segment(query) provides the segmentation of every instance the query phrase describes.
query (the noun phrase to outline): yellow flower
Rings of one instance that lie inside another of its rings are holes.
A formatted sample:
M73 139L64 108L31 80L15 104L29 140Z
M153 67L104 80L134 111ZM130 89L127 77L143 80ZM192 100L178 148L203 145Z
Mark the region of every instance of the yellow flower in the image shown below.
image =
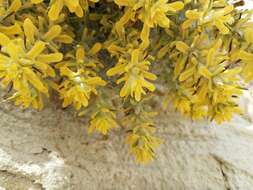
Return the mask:
M22 30L19 24L17 23L12 24L14 25L8 26L0 25L0 32L5 34L6 35L12 37L10 36L17 35L21 35L23 31Z
M48 14L48 15L51 20L57 20L62 10L65 5L68 7L69 11L73 13L74 12L77 16L82 17L83 15L83 11L79 3L79 0L51 0L50 4L51 2L50 8Z
M174 13L182 9L183 9L184 5L181 1L177 1L172 3L168 3L168 0L147 1L143 0L139 1L133 0L115 0L115 3L119 5L120 6L125 6L129 8L127 9L126 9L125 13L121 18L116 24L115 27L118 34L121 38L124 38L125 32L124 27L129 21L135 17L137 11L138 17L143 23L143 28L140 36L143 42L141 46L145 49L149 44L149 38L150 28L152 28L158 25L159 26L165 28L169 28L170 24L170 21L166 14L170 12Z
M40 39L44 42L48 44L49 48L53 51L57 52L60 48L59 43L66 44L71 44L73 41L72 37L66 33L61 26L56 24L52 24L47 28L41 27L41 26L46 23L43 23L44 20L40 19L39 22L40 27L39 28L33 23L31 19L27 18L24 21L23 26L24 34L26 37L26 46L31 47L29 46L33 45L36 39ZM1 27L0 30L1 32Z
M169 12L175 13L178 11L184 8L184 4L182 2L178 1L172 3L168 3L168 0L158 0L153 4L149 6L145 6L145 10L142 11L139 16L140 20L142 20L144 24L141 34L141 38L143 42L141 47L145 48L148 47L149 43L149 38L150 28L151 28L158 25L159 26L163 28L169 28L170 26L170 21L166 14Z
M213 25L215 25L219 30L222 34L228 34L230 30L229 29L226 25L227 24L232 24L234 22L234 18L231 15L231 13L234 9L234 7L230 5L231 6L227 6L222 10L218 11L214 11L214 13L211 12L209 16L213 16L212 21Z
M12 0L9 2L4 2L3 0L1 1L0 2L0 19L2 19L9 15L10 14L19 10L19 9L22 5L22 4L21 0Z
M219 124L223 123L223 122L231 120L234 114L240 114L242 113L240 109L237 105L230 103L226 104L220 103L221 104L217 104L213 109L211 109L209 114L213 116L212 119L216 121Z
M182 2L178 1L172 3L168 3L168 0L160 0L156 1L150 5L148 5L144 4L143 6L145 7L143 11L142 10L139 16L140 20L142 20L144 24L148 25L149 27L153 27L157 25L163 28L169 28L170 24L170 21L168 17L167 18L167 13L170 12L174 13L184 8L184 4Z
M235 27L232 29L236 32L241 33L243 32L243 36L247 43L251 44L252 42L253 44L253 39L252 35L253 31L253 25L252 18L253 14L252 10L248 10L250 11L246 11L242 13L241 12L241 16L239 20L235 23Z
M188 52L190 48L187 44L181 41L177 41L175 42L176 48L176 49L185 54L188 53Z
M115 3L120 6L124 6L133 7L138 4L138 0L114 0ZM139 4L143 4L144 2L145 1L140 1Z
M155 132L155 128L152 125L152 123L144 123L136 127L127 135L126 139L126 143L129 145L131 154L135 156L137 162L144 164L146 164L153 160L155 157L155 153L154 149L158 147L161 143L161 140L158 138L151 135Z
M231 63L244 58L244 60L250 59L250 55L246 52L235 50L231 51L231 56L230 58L226 48L232 48L226 45L221 39L218 39L214 42L206 47L197 46L199 42L204 43L198 37L193 40L191 47L184 42L180 41L174 41L174 45L171 46L176 48L173 53L171 53L170 58L176 63L173 65L174 73L173 79L176 83L176 87L172 89L172 95L169 97L173 102L175 108L182 113L189 116L194 120L206 117L213 118L213 117L220 118L216 121L224 121L227 119L231 119L232 114L237 112L236 106L228 106L235 102L235 97L242 95L242 89L240 88L241 74L243 70L241 67L235 66L231 67ZM215 116L216 112L224 116ZM225 111L229 112L225 117L224 114ZM164 55L164 52L160 53Z
M196 10L189 10L185 13L187 20L186 19L182 25L183 29L187 29L187 28L191 27L194 22L197 21L199 26L203 25L203 26L207 25L211 25L217 27L219 31L223 34L228 34L229 32L229 30L228 25L233 23L234 21L233 17L231 14L234 9L235 8L231 5L225 4L224 7L218 9L214 9L210 10L209 8L213 6L213 3L210 3L210 5L205 7L206 8L202 11ZM208 2L207 0L205 3Z
M253 35L252 37L253 32L253 28L251 27L253 27L253 23L251 23L251 26L247 27L249 28L244 29L244 36L245 40L249 43L253 43Z
M63 108L73 104L76 110L80 110L82 106L87 108L91 94L97 94L97 86L105 86L106 82L96 75L96 72L93 71L92 68L96 68L95 60L90 59L86 57L83 47L78 47L76 51L76 55L70 61L62 62L57 65L60 69L60 76L65 77L61 84L59 85L58 90L63 101ZM87 54L92 55L100 50L99 44L95 44L89 53Z
M31 0L31 3L36 4L42 3L44 0Z
M214 90L212 94L212 104L215 105L221 103L229 102L233 102L232 99L233 96L238 96L242 94L242 89L238 86L226 84L222 84L224 85L217 85Z
M88 1L95 3L99 1L100 0L85 0L87 1L79 0L51 0L50 4L50 8L48 13L50 20L57 20L64 6L67 6L69 10L71 13L75 13L78 17L83 17L84 11L83 13L83 9L87 9L88 7Z
M108 76L112 76L117 74L119 75L123 75L119 80L118 78L117 83L125 82L120 92L120 96L122 97L126 97L130 96L135 98L136 101L140 101L141 99L142 94L146 94L145 90L143 89L145 88L152 92L155 90L155 86L153 84L146 80L146 79L151 80L156 80L156 76L148 71L149 69L150 62L141 58L141 53L139 49L136 49L132 51L131 56L131 60L129 64L126 59L120 59L117 65L106 72Z
M177 110L183 114L184 114L188 115L191 111L191 102L188 98L184 97L179 97L181 96L177 97L174 101L174 106L176 109Z
M81 69L76 72L71 71L71 70L66 67L62 67L60 70L61 72L61 76L66 76L67 78L63 81L59 87L59 91L61 96L64 100L63 103L63 107L66 107L72 104L73 104L76 109L78 110L82 107L86 107L88 106L88 102L92 93L97 94L97 89L96 91L97 86L105 86L106 82L99 77L95 76L95 77L91 76L82 69Z
M242 74L246 81L247 82L251 81L252 79L253 81L253 54L245 51L241 50L238 55L238 58L242 60L243 64L244 64Z
M0 43L2 47L0 57L0 75L2 79L1 83L4 87L8 87L12 83L14 92L13 96L8 99L15 99L17 105L21 105L25 107L32 106L37 109L41 109L43 105L41 97L41 93L48 96L48 89L46 84L43 79L47 77L54 77L55 75L54 69L48 64L52 63L57 62L62 60L62 54L58 53L48 54L43 54L46 48L46 44L41 41L36 41L34 45L31 49L26 49L23 39L19 38L13 40L9 39L6 35L0 33Z
M194 120L198 120L202 119L206 117L208 113L207 114L208 109L207 106L199 105L195 104L192 106L191 115L192 119Z
M88 129L88 133L92 133L95 131L97 131L103 134L103 135L107 135L110 130L114 128L116 128L117 124L115 120L116 119L116 115L113 112L106 108L101 108L101 109L97 111L93 114L92 114L90 123L90 127Z

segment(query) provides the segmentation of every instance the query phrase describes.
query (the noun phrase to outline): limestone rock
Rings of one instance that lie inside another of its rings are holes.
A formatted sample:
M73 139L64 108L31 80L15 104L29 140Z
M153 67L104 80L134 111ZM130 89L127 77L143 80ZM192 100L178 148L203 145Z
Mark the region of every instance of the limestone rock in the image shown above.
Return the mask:
M31 110L23 111L13 106L4 103L0 107L0 189L15 190L90 190L175 190L252 190L253 184L253 128L247 120L237 117L231 122L218 126L213 123L201 122L195 123L181 117L175 113L164 113L160 115L157 124L160 137L164 139L164 143L157 152L157 160L147 166L141 166L136 164L128 153L127 148L123 141L124 136L121 131L116 131L106 140L98 136L87 136L86 131L86 122L74 117L71 113L49 105L45 110L39 113Z

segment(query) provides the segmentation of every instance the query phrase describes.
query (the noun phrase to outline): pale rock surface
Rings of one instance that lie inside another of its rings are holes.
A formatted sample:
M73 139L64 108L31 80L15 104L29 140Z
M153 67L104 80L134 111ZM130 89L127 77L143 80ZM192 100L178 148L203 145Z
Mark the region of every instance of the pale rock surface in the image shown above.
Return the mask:
M7 190L101 190L253 190L253 128L248 120L236 116L231 122L218 126L212 123L201 122L195 123L181 117L175 113L162 113L157 121L159 136L164 139L164 144L159 148L156 161L146 166L137 165L129 154L123 140L123 134L119 130L110 135L109 139L104 139L99 136L87 136L86 131L86 122L74 117L72 112L62 110L51 104L43 111L39 113L31 110L23 111L13 106L4 103L0 107L0 189Z
M251 0L245 0L244 10L245 9L253 9L253 1Z

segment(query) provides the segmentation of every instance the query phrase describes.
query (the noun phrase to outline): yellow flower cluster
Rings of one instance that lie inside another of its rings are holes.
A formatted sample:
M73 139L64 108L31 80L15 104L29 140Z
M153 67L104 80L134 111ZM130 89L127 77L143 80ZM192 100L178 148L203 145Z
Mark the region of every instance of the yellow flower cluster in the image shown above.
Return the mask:
M143 22L143 27L140 36L143 42L142 46L145 48L149 45L149 37L150 29L156 26L159 26L163 28L169 28L170 26L170 20L167 16L167 14L171 14L175 13L183 8L184 6L183 2L179 1L168 3L168 0L140 0L142 1L135 0L131 0L127 1L123 0L115 0L115 3L120 6L124 6L125 10L124 14L117 23L116 22L115 28L117 32L120 37L124 37L125 33L125 31L124 27L128 22L132 20L136 21L136 17Z
M155 154L154 149L158 147L160 145L161 141L161 140L156 137L155 137L151 135L155 132L155 128L152 127L152 123L144 123L139 126L136 126L131 133L128 134L126 138L126 142L130 147L130 151L135 157L137 162L144 163L144 164L148 163L155 158Z
M123 57L119 59L119 62L114 67L107 71L107 75L110 76L117 74L124 75L118 81L117 79L117 84L122 83L120 82L125 82L120 92L120 96L123 97L127 97L130 95L135 98L136 102L141 100L141 96L142 94L146 94L145 90L142 88L145 88L152 92L155 90L155 86L151 83L146 80L147 79L152 80L156 80L156 76L152 73L148 72L150 63L149 61L142 58L143 54L142 55L139 49L134 49L133 51L132 49L130 60L124 59Z
M49 51L51 41L60 34L55 35L53 30L54 26L53 26L44 34L40 32L29 18L23 20L23 24L14 23L12 26L2 26L0 29L1 33L0 34L1 53L0 57L0 73L2 86L5 88L13 88L13 93L7 100L14 100L16 105L21 105L26 108L32 105L36 109L42 109L43 105L42 96L44 95L48 96L48 88L49 84L47 79L55 77L55 71L50 64L61 61L63 58L63 54L57 51Z
M92 114L90 124L90 128L89 126L88 132L91 133L95 131L97 131L103 134L103 135L107 135L110 130L114 128L116 128L117 124L115 120L116 118L116 117L115 113L106 108L100 108L99 110Z
M88 102L92 93L97 94L96 88L99 86L105 86L106 82L97 76L96 72L93 71L92 68L96 67L96 62L92 60L85 57L85 52L83 47L77 47L75 58L70 52L70 59L60 63L56 66L60 69L60 76L64 77L61 83L58 88L60 95L63 100L63 107L66 107L70 105L74 105L75 109L79 110L83 107L88 107ZM95 44L95 47L97 50L96 45L98 44Z
M89 5L88 2L89 4L88 0L55 0L51 0L50 3L51 4L50 7L48 14L49 18L52 20L56 20L58 19L61 12L64 6L66 6L71 13L75 13L78 17L83 17L84 13L83 10L87 10ZM32 0L32 2L37 3L44 1L42 0ZM98 2L100 0L89 0L90 1L94 3Z
M234 96L238 96L242 94L242 89L239 84L240 80L241 67L236 67L230 68L230 60L228 55L222 48L222 40L218 39L214 44L203 50L198 48L200 44L196 44L193 51L188 45L181 41L175 42L175 53L170 56L179 56L180 59L175 60L174 75L174 80L181 86L176 90L177 92L174 96L175 100L174 105L179 111L185 114L191 114L193 119L201 119L207 116L219 123L232 119L232 113L240 113L239 109L234 100ZM200 35L198 37L200 41L204 40ZM199 57L194 56L200 53Z
M39 110L43 108L45 99L53 93L58 94L64 108L72 107L77 111L79 116L89 117L89 124L88 133L97 132L107 136L110 131L120 127L126 131L126 142L138 162L147 163L155 158L155 148L162 142L155 134L155 124L154 113L163 105L167 106L171 105L184 115L194 120L206 119L220 123L230 120L234 114L242 114L237 103L238 99L247 85L253 78L253 33L252 10L240 10L235 7L240 4L225 0L91 0L0 0L0 86L2 90L4 101L12 101L17 105L25 108L32 107Z

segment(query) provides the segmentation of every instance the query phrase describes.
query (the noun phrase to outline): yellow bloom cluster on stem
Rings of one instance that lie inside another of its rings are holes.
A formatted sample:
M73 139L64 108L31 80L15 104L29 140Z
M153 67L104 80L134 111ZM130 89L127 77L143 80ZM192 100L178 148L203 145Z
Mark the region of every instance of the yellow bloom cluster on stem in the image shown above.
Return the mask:
M137 162L148 163L156 158L155 150L162 141L156 136L156 111L172 106L183 115L193 120L205 119L219 123L230 120L234 114L243 114L238 107L238 99L253 79L253 24L251 20L253 11L236 9L240 4L225 0L51 0L0 0L0 84L3 100L0 102L11 101L23 108L31 107L40 110L44 107L44 101L53 93L58 95L64 109L73 107L79 117L86 117L89 124L88 133L98 133L109 137L111 130L123 130L126 135L126 143Z
M96 74L92 69L92 68L97 66L93 63L90 62L93 60L88 60L85 62L86 58L85 57L85 52L83 47L77 47L76 54L75 52L75 57L69 59L64 62L58 64L57 67L59 67L61 76L64 77L62 83L59 85L58 90L63 101L62 107L66 107L70 105L74 105L75 109L79 110L83 107L87 107L89 102L90 96L93 94L97 94L97 86L106 86L106 82Z
M152 123L144 123L139 126L135 127L132 132L128 134L126 138L126 142L130 147L130 151L135 157L137 162L144 163L144 164L148 163L155 158L155 154L154 149L158 147L160 145L161 141L161 140L156 137L152 136L152 133L154 133L154 128L152 127Z
M147 81L147 79L152 81L156 80L156 76L148 71L150 63L148 60L140 60L141 52L139 49L134 49L131 53L131 60L125 60L124 58L120 58L119 61L116 66L107 71L107 75L110 76L117 75L115 74L123 75L122 78L121 78L117 80L117 85L124 81L124 85L122 88L120 92L120 96L122 97L126 97L130 96L135 98L136 102L141 100L141 95L146 93L144 89L145 88L152 92L155 90L155 86L151 83Z

